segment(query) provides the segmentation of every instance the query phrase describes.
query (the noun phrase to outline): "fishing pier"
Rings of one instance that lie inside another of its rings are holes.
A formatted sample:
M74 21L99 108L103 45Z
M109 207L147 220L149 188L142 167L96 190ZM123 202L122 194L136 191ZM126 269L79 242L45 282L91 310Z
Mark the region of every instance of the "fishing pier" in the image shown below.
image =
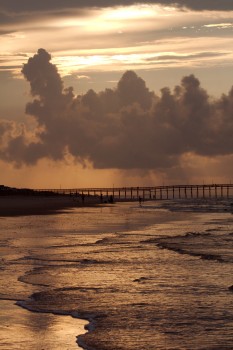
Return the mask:
M60 195L81 196L98 196L101 198L107 199L111 198L118 201L137 200L140 198L143 200L161 200L178 199L209 198L229 198L233 197L233 184L204 184L200 185L168 185L148 187L114 187L92 188L53 189L35 189L36 192L41 193L52 193Z

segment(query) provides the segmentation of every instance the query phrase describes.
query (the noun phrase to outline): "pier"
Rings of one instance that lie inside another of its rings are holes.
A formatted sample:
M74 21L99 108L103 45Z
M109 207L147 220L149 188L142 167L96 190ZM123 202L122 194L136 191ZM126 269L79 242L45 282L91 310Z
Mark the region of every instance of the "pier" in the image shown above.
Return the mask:
M92 188L51 189L34 189L38 194L47 192L60 195L81 196L98 196L104 200L111 198L116 201L138 200L140 198L143 200L166 200L173 199L214 198L229 198L233 197L233 184L204 184L200 185L168 185L148 187L114 187Z

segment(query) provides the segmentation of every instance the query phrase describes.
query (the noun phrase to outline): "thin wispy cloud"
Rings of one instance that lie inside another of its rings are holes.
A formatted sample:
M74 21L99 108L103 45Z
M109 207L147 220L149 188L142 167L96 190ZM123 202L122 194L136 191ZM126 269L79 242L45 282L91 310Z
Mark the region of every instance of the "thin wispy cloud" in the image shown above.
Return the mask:
M217 23L213 24L207 24L202 27L211 28L217 28L224 29L233 28L233 23Z
M31 55L39 47L46 36L46 43L53 55L54 61L63 75L78 74L82 71L108 71L134 69L138 67L145 69L159 68L175 66L180 67L181 58L186 56L187 65L195 65L198 60L204 64L228 65L228 57L221 52L227 52L232 43L232 37L230 33L226 39L226 31L233 30L229 25L233 12L227 11L219 13L218 10L223 10L227 3L218 4L213 1L211 7L209 1L179 1L175 3L171 1L154 1L144 2L140 4L129 1L123 3L117 2L116 6L111 1L111 7L108 1L97 2L93 1L82 3L76 1L60 2L49 1L39 4L26 1L19 2L2 1L0 7L0 15L3 19L0 23L0 42L3 55L8 54L8 63L0 65L0 70L11 70L15 76L19 75L22 60L22 56L14 56L16 52L21 52L26 55ZM174 52L174 56L180 56L180 60L166 60L158 59L153 65L151 57L166 56L166 52ZM212 60L210 54L207 62L205 54L198 56L203 45L203 51L213 51ZM217 24L213 24L220 15L221 21ZM185 16L182 14L186 5ZM209 11L200 11L205 8ZM219 55L215 54L219 50Z

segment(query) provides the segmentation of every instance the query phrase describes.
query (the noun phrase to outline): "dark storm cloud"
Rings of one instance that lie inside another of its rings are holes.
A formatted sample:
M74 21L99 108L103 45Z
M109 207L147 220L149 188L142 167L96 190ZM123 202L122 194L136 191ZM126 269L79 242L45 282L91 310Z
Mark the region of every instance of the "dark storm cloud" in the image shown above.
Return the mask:
M60 0L34 1L28 0L1 0L0 5L0 11L4 12L13 13L17 13L39 11L62 11L67 9L90 8L97 8L119 6L125 6L139 3L152 4L159 4L169 6L185 7L190 9L197 10L222 10L224 11L233 10L233 5L232 0L145 0L147 1L134 0L67 0L68 1Z
M67 151L79 162L84 164L86 160L91 161L95 168L144 169L161 169L171 167L179 162L180 157L188 152L205 156L212 156L233 154L233 87L227 96L223 94L219 99L212 100L194 75L185 76L179 85L175 87L173 91L166 87L161 90L161 95L157 96L146 87L145 81L132 71L128 71L122 76L115 89L107 89L97 94L93 89L81 96L75 96L71 87L65 89L63 83L55 65L51 64L51 55L43 49L39 49L37 54L30 58L21 71L30 84L33 101L27 104L26 113L34 117L38 125L35 131L34 140L30 141L24 128L15 135L10 127L4 123L0 124L0 136L5 142L1 152L1 158L19 165L24 164L34 164L40 159L45 157L55 160L63 160Z

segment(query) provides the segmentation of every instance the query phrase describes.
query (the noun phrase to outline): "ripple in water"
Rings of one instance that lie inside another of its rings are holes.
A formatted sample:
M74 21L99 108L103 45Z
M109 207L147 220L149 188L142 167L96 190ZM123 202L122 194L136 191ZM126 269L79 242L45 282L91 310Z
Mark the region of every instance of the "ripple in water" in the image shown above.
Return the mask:
M182 205L178 202L175 211L170 211L168 203L161 204L147 203L140 208L133 204L122 204L110 207L78 209L73 213L41 218L32 216L30 228L22 222L26 218L14 218L6 223L5 230L12 238L8 253L6 246L3 247L8 266L15 268L18 281L10 292L13 297L21 294L20 305L32 311L70 315L88 320L87 334L78 336L78 343L86 349L117 350L198 349L232 349L233 329L233 294L231 290L233 283L232 273L233 251L233 229L231 213L226 212L222 206L213 212L213 202L209 211L205 208L204 212L182 211ZM24 228L14 233L10 230L16 224ZM6 287L1 292L2 297L7 294ZM11 270L3 269L0 274L5 271L5 275Z

